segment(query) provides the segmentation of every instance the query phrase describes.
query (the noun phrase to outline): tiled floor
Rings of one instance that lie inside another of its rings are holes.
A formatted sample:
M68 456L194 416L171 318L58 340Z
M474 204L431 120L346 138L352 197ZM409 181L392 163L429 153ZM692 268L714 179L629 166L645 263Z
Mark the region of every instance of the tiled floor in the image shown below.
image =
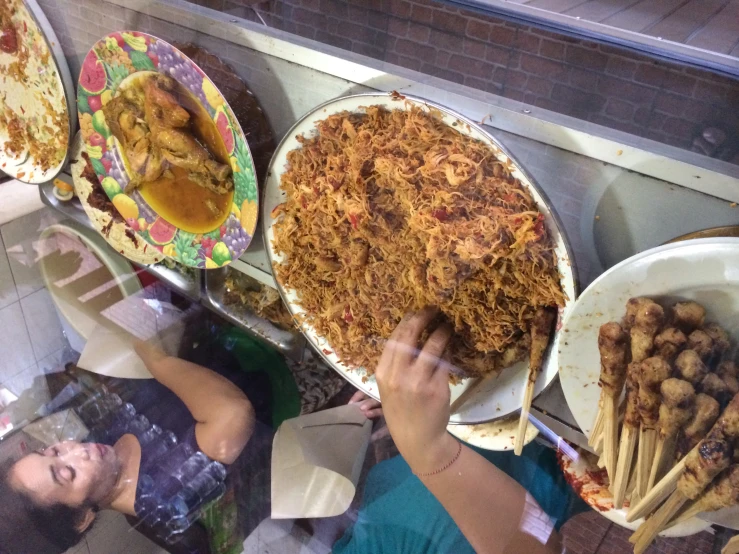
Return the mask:
M43 229L59 220L51 210L44 209L4 224L0 229L0 326L3 330L0 340L0 383L16 394L21 394L33 381L34 377L57 369L67 344L50 296L43 286L43 281L36 263L35 246Z

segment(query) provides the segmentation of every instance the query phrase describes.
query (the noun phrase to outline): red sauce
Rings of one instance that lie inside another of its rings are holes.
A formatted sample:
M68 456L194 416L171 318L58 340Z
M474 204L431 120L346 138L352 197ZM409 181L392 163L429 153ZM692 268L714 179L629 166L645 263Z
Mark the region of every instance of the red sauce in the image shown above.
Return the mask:
M18 50L18 40L16 30L12 25L8 25L0 31L0 50L1 50L9 54L15 54Z

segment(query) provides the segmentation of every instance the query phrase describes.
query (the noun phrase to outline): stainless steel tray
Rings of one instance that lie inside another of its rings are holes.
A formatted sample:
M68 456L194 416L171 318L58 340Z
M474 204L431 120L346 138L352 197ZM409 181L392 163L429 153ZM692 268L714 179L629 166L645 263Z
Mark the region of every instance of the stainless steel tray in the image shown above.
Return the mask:
M177 271L160 264L145 266L130 262L136 267L144 270L158 278L166 283L179 293L198 303L201 299L202 277L203 270L194 270L191 279ZM54 186L51 181L39 185L40 198L43 203L90 229L95 230L77 198L68 202L59 201L53 193ZM57 177L71 184L73 179L64 172Z
M225 281L229 271L239 271L230 267L206 270L205 275L202 304L233 324L241 328L279 350L284 355L297 361L301 361L307 342L300 331L286 331L279 328L270 322L256 315L245 307L225 304Z

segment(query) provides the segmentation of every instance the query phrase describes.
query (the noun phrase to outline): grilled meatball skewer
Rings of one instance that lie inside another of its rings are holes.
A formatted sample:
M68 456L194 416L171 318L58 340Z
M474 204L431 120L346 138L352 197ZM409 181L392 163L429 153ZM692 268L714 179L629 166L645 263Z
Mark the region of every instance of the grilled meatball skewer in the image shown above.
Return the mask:
M647 494L649 476L656 451L658 435L659 417L661 399L660 390L662 383L669 378L671 371L669 364L660 357L650 357L642 362L639 378L638 408L641 421L639 439L637 463L637 480L636 493L641 497Z
M676 460L680 460L695 447L714 425L720 414L720 407L718 402L714 398L702 393L698 393L695 398L695 409L692 417L684 426L679 433L676 452Z
M629 540L635 543L634 554L642 554L680 509L685 504L691 500L696 500L711 483L713 479L730 465L733 453L733 441L728 441L725 437L719 438L708 437L700 442L698 446L686 458L685 469L677 483L677 488L665 502L632 536ZM737 422L739 422L739 413L737 413Z
M530 329L531 342L530 359L527 384L524 394L524 398L519 419L519 425L514 445L514 454L521 455L528 422L529 413L533 398L535 384L542 366L545 353L548 346L556 314L554 310L547 308L541 307L536 310Z
M631 348L631 357L633 362L639 362L643 361L651 355L654 348L654 341L657 333L664 321L664 312L663 308L654 302L648 299L641 299L642 301L636 311L634 317L634 325L630 328Z
M703 512L711 512L739 504L739 464L735 463L719 475L717 479L694 501L687 506L671 524L672 525L685 521Z
M717 448L718 443L723 443L728 456L728 460L725 466L718 470L725 469L733 456L733 444L739 436L739 393L733 398L719 418L715 422L706 436L657 483L647 495L631 508L626 518L627 522L631 522L650 513L666 498L674 491L679 482L682 482L681 489L687 499L694 499L700 491L695 496L689 487L691 482L700 484L704 479L695 456L709 457L715 454L712 449ZM705 414L699 414L699 401L704 395L699 394L696 398L696 414L693 423L700 418L702 424L707 421ZM660 523L666 524L674 513ZM716 406L716 400L710 399ZM708 486L708 481L702 487Z
M652 464L647 487L647 492L652 488L654 484L663 474L667 463L673 460L674 456L677 437L680 430L693 416L695 408L695 391L692 385L686 381L674 378L670 378L663 381L660 388L662 400L659 410L659 435L654 460Z
M599 330L598 344L601 362L601 372L600 377L603 417L603 426L604 437L603 454L608 475L613 484L616 474L618 439L618 416L617 411L618 401L626 379L628 344L628 336L618 323L610 322L601 326Z

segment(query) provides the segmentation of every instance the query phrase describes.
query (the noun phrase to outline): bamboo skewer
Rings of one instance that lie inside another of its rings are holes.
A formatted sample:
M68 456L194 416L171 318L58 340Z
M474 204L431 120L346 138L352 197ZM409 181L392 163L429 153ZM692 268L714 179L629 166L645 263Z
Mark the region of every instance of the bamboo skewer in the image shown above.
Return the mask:
M530 409L533 399L535 384L535 378L532 382L531 378L533 373L530 369L528 382L525 391L523 403L519 419L519 423L514 445L514 451L515 455L520 456L522 452L525 435L529 417Z
M674 457L676 441L676 437L666 437L658 436L655 453L649 475L646 491L648 493L654 486L657 481L665 472L664 468Z
M664 322L664 309L649 299L643 300L635 312L633 325L630 330L632 362L643 362L639 378L638 404L641 424L638 447L637 464L637 492L641 497L646 494L649 475L656 446L657 436L656 429L659 413L659 387L662 381L669 377L671 369L665 360L658 357L649 357L654 349L655 336Z
M665 502L631 537L630 541L635 543L634 554L642 554L661 531L665 529L684 504L699 497L711 483L713 479L729 466L733 452L733 437L730 442L726 434L735 431L721 424L715 434L716 438L704 438L695 449L686 457L685 470L677 483L677 488ZM739 405L739 394L737 398Z
M671 469L639 502L632 505L626 517L626 522L632 522L652 512L675 490L678 481L684 472L687 456L686 456ZM693 450L697 450L697 445Z
M597 444L602 441L602 435L604 420L603 407L605 392L601 389L597 414L593 426L588 442L589 446L593 447L594 450L598 450Z
M514 455L521 455L529 417L529 413L533 399L536 382L543 363L544 355L547 348L555 317L555 311L545 308L538 308L531 324L531 342L530 359L527 382L519 420L519 424L514 445Z
M605 419L604 441L603 454L605 465L609 479L615 481L618 455L618 431L617 400L614 396L608 395L604 403L605 409Z
M635 544L634 549L634 554L643 554L659 533L670 520L688 500L681 492L675 491L661 507L643 524L632 537Z
M632 363L628 365L626 381L626 409L619 447L615 477L612 482L612 491L614 498L614 507L620 509L623 505L629 480L632 470L632 463L637 441L639 429L639 415L637 406L638 398L638 377L641 363Z
M652 512L659 504L679 486L687 498L696 499L716 475L728 467L733 455L733 443L739 436L739 393L733 398L719 418L715 422L708 433L647 495L627 514L626 521L631 522ZM697 411L694 420L705 424L706 418Z
M655 454L658 436L657 431L659 420L660 396L659 392L663 381L667 379L671 372L670 365L660 357L650 357L643 361L640 366L639 380L638 407L641 422L637 460L637 491L640 497L646 495L649 476Z
M656 450L657 436L657 429L646 428L642 425L639 434L639 441L637 459L637 479L636 492L642 497L648 493L648 483L649 475Z
M619 324L614 322L604 323L599 329L598 344L601 367L599 383L601 387L601 412L602 430L600 436L596 438L596 443L602 442L602 462L612 483L615 478L617 463L618 431L618 401L626 379L627 361L628 336Z

